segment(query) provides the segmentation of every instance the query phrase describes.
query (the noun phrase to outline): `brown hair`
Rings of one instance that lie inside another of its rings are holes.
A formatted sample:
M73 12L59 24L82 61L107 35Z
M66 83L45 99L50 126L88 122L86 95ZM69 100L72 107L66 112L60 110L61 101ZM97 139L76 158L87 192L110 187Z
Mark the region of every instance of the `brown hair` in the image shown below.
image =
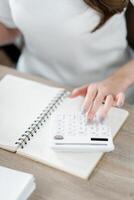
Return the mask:
M91 32L93 32L102 26L103 26L106 21L115 14L118 13L122 12L125 7L127 6L128 2L128 0L84 0L84 2L97 11L102 14L102 17L100 22L95 29Z

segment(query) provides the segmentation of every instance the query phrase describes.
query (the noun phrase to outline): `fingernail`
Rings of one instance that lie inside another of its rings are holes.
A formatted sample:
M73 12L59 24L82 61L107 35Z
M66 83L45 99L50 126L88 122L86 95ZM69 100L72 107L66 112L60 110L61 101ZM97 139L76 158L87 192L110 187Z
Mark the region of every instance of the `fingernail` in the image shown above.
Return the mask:
M85 114L86 113L86 109L82 106L80 110L81 112L81 114Z
M72 90L71 93L69 90L70 95L73 96L75 94L76 90Z
M104 117L100 117L99 120L100 123L102 123L106 120L105 119Z
M67 97L72 97L72 93L68 91L66 94Z
M69 97L72 98L73 96L73 92L69 94Z
M92 123L92 121L88 118L87 117L86 124L87 125L88 125Z
M96 115L96 121L99 123L103 123L105 119L105 117L104 116L99 114L98 112Z
M88 119L92 121L94 117L94 114L93 113L89 113L88 115Z
M100 123L103 123L105 120L105 118L103 117L100 118Z
M84 114L84 110L85 109L81 108L80 109L81 114Z
M87 126L90 122L90 120L89 120L87 112L85 114L85 122Z
M116 106L120 107L118 108L120 108L125 104L122 102Z
M88 117L87 124L91 124L89 125L94 124L94 120L93 119L89 119Z

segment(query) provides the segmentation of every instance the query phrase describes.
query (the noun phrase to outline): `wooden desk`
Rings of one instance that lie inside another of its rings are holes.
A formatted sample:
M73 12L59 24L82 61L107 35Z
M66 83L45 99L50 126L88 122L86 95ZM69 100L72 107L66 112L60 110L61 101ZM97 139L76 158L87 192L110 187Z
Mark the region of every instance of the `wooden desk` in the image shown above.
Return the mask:
M88 181L83 180L72 176L52 168L48 167L44 165L30 160L18 155L0 149L0 165L6 166L14 169L23 171L34 174L36 179L37 189L30 198L30 200L134 200L134 107L127 105L124 107L130 112L130 116L128 120L118 135L115 140L116 148L114 152L106 154L100 162L96 168ZM27 75L21 74L14 70L0 66L0 77L8 73L17 75L36 80L45 83L43 79L38 78Z

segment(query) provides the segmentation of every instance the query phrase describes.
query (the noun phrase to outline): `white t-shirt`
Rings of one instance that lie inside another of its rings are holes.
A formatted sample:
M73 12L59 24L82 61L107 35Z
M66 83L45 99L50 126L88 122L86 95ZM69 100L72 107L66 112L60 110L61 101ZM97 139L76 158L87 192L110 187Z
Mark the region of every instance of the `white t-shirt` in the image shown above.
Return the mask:
M130 59L130 55L127 47L128 45L126 39L126 27L124 13L114 15L102 28L91 34L91 32L100 20L100 14L85 4L83 0L0 0L0 21L9 27L14 28L19 28L23 35L25 40L25 46L18 63L18 69L22 71L39 75L62 84L75 87L81 85L103 79L115 69L119 67Z

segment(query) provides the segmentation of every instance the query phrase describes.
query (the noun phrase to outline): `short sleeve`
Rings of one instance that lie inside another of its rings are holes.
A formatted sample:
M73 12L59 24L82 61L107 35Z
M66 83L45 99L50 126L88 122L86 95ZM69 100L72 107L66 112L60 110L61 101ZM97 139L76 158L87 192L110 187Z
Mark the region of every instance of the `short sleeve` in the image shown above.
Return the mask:
M9 4L9 0L0 0L0 22L4 24L6 26L10 28L16 28L16 27L13 20L11 12L11 9Z
M134 0L130 0L133 5L134 5Z

